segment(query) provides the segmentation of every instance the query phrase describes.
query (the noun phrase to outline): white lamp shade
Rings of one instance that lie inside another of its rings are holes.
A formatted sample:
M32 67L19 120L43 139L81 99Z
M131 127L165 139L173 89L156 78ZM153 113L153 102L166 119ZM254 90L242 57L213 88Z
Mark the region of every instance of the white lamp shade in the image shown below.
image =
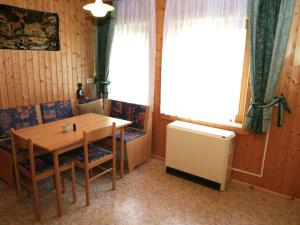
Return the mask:
M91 11L92 15L96 17L104 17L107 13L109 11L113 11L114 9L115 8L110 5L103 3L102 0L97 0L93 3L91 3L83 6L83 9Z

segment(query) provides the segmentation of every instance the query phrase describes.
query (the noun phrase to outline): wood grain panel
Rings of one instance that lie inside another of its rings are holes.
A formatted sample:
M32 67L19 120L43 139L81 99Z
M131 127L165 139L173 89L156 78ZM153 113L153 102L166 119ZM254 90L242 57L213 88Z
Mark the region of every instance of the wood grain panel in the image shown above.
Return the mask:
M300 181L299 177L300 165L300 74L300 68L293 65L294 56L297 42L296 37L300 24L299 22L300 0L297 0L296 7L285 59L280 80L277 89L277 94L284 93L288 101L293 112L292 114L286 113L284 117L284 124L282 128L277 128L276 124L277 116L277 108L274 108L273 116L269 138L267 145L267 152L263 176L261 178L233 171L232 177L238 180L290 196L300 198ZM166 125L171 121L165 118L160 115L160 100L161 78L162 37L163 35L163 24L165 5L165 0L157 0L156 10L157 26L156 33L157 31L156 71L154 104L153 125L152 150L152 155L159 158L165 158L165 147ZM258 174L260 173L266 139L266 135L242 134L237 134L236 146L234 156L233 167L243 170Z
M45 102L50 102L65 99L74 98L77 87L77 82L81 82L86 86L86 78L94 74L94 58L93 49L94 27L93 20L89 14L81 8L89 0L65 0L61 1L57 0L26 0L3 0L1 3L29 9L33 9L41 11L54 12L59 13L60 31L60 43L61 47L60 51L34 51L4 50L0 50L0 108L5 108Z

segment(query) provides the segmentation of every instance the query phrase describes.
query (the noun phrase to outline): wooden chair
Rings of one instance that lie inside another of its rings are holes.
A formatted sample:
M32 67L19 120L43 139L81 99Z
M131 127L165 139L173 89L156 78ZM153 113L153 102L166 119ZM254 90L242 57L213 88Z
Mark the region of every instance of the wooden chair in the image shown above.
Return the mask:
M50 154L46 154L38 156L35 156L34 151L34 145L31 139L24 139L18 136L14 131L14 129L11 129L11 133L12 149L14 164L18 197L21 204L24 201L21 188L22 186L29 191L33 193L33 197L35 208L36 217L40 222L41 218L41 213L40 200L41 200L48 196L39 196L37 182L48 177L54 176L54 173L52 157ZM64 172L71 169L72 182L73 200L74 204L76 201L76 187L75 166L74 162L70 161L65 157L60 157L60 172ZM28 159L21 161L17 160L17 150L21 150L24 151L28 151ZM26 183L21 177L20 173L30 181L31 185Z
M79 149L75 151L71 152L71 156L74 160L76 166L84 170L85 180L85 184L84 184L86 191L86 206L90 206L90 182L98 177L103 175L109 172L112 173L112 188L114 191L116 184L115 186L116 174L116 125L114 122L112 125L88 132L84 131L83 134L83 142L84 146L83 149ZM112 152L104 148L100 147L94 143L92 143L103 139L107 137L112 137ZM112 166L108 169L101 165L110 161L112 161ZM93 175L92 169L96 167L101 170L99 174Z

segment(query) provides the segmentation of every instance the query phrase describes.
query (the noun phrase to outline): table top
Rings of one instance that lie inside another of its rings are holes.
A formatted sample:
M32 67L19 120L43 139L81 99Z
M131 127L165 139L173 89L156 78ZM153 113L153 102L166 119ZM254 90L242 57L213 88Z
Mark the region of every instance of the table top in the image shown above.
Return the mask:
M91 131L105 126L110 125L114 122L116 123L116 128L124 127L131 124L131 121L124 120L97 114L91 113L64 119L49 123L42 124L22 129L16 130L16 134L26 139L31 138L34 144L50 152L60 149L66 146L73 145L77 143L82 142L83 138L83 131ZM76 131L63 132L62 124L68 124L72 125L74 122L76 125Z

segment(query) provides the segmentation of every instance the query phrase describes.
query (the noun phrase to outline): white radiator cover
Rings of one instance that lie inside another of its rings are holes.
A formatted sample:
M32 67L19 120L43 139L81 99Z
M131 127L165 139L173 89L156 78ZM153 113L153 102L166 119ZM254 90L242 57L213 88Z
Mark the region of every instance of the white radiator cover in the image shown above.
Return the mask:
M220 184L220 192L225 189L226 182L230 179L231 173L231 168L235 137L235 133L234 132L185 122L180 121L176 121L167 125L166 152L166 157L165 166L173 168L190 174L210 180Z

